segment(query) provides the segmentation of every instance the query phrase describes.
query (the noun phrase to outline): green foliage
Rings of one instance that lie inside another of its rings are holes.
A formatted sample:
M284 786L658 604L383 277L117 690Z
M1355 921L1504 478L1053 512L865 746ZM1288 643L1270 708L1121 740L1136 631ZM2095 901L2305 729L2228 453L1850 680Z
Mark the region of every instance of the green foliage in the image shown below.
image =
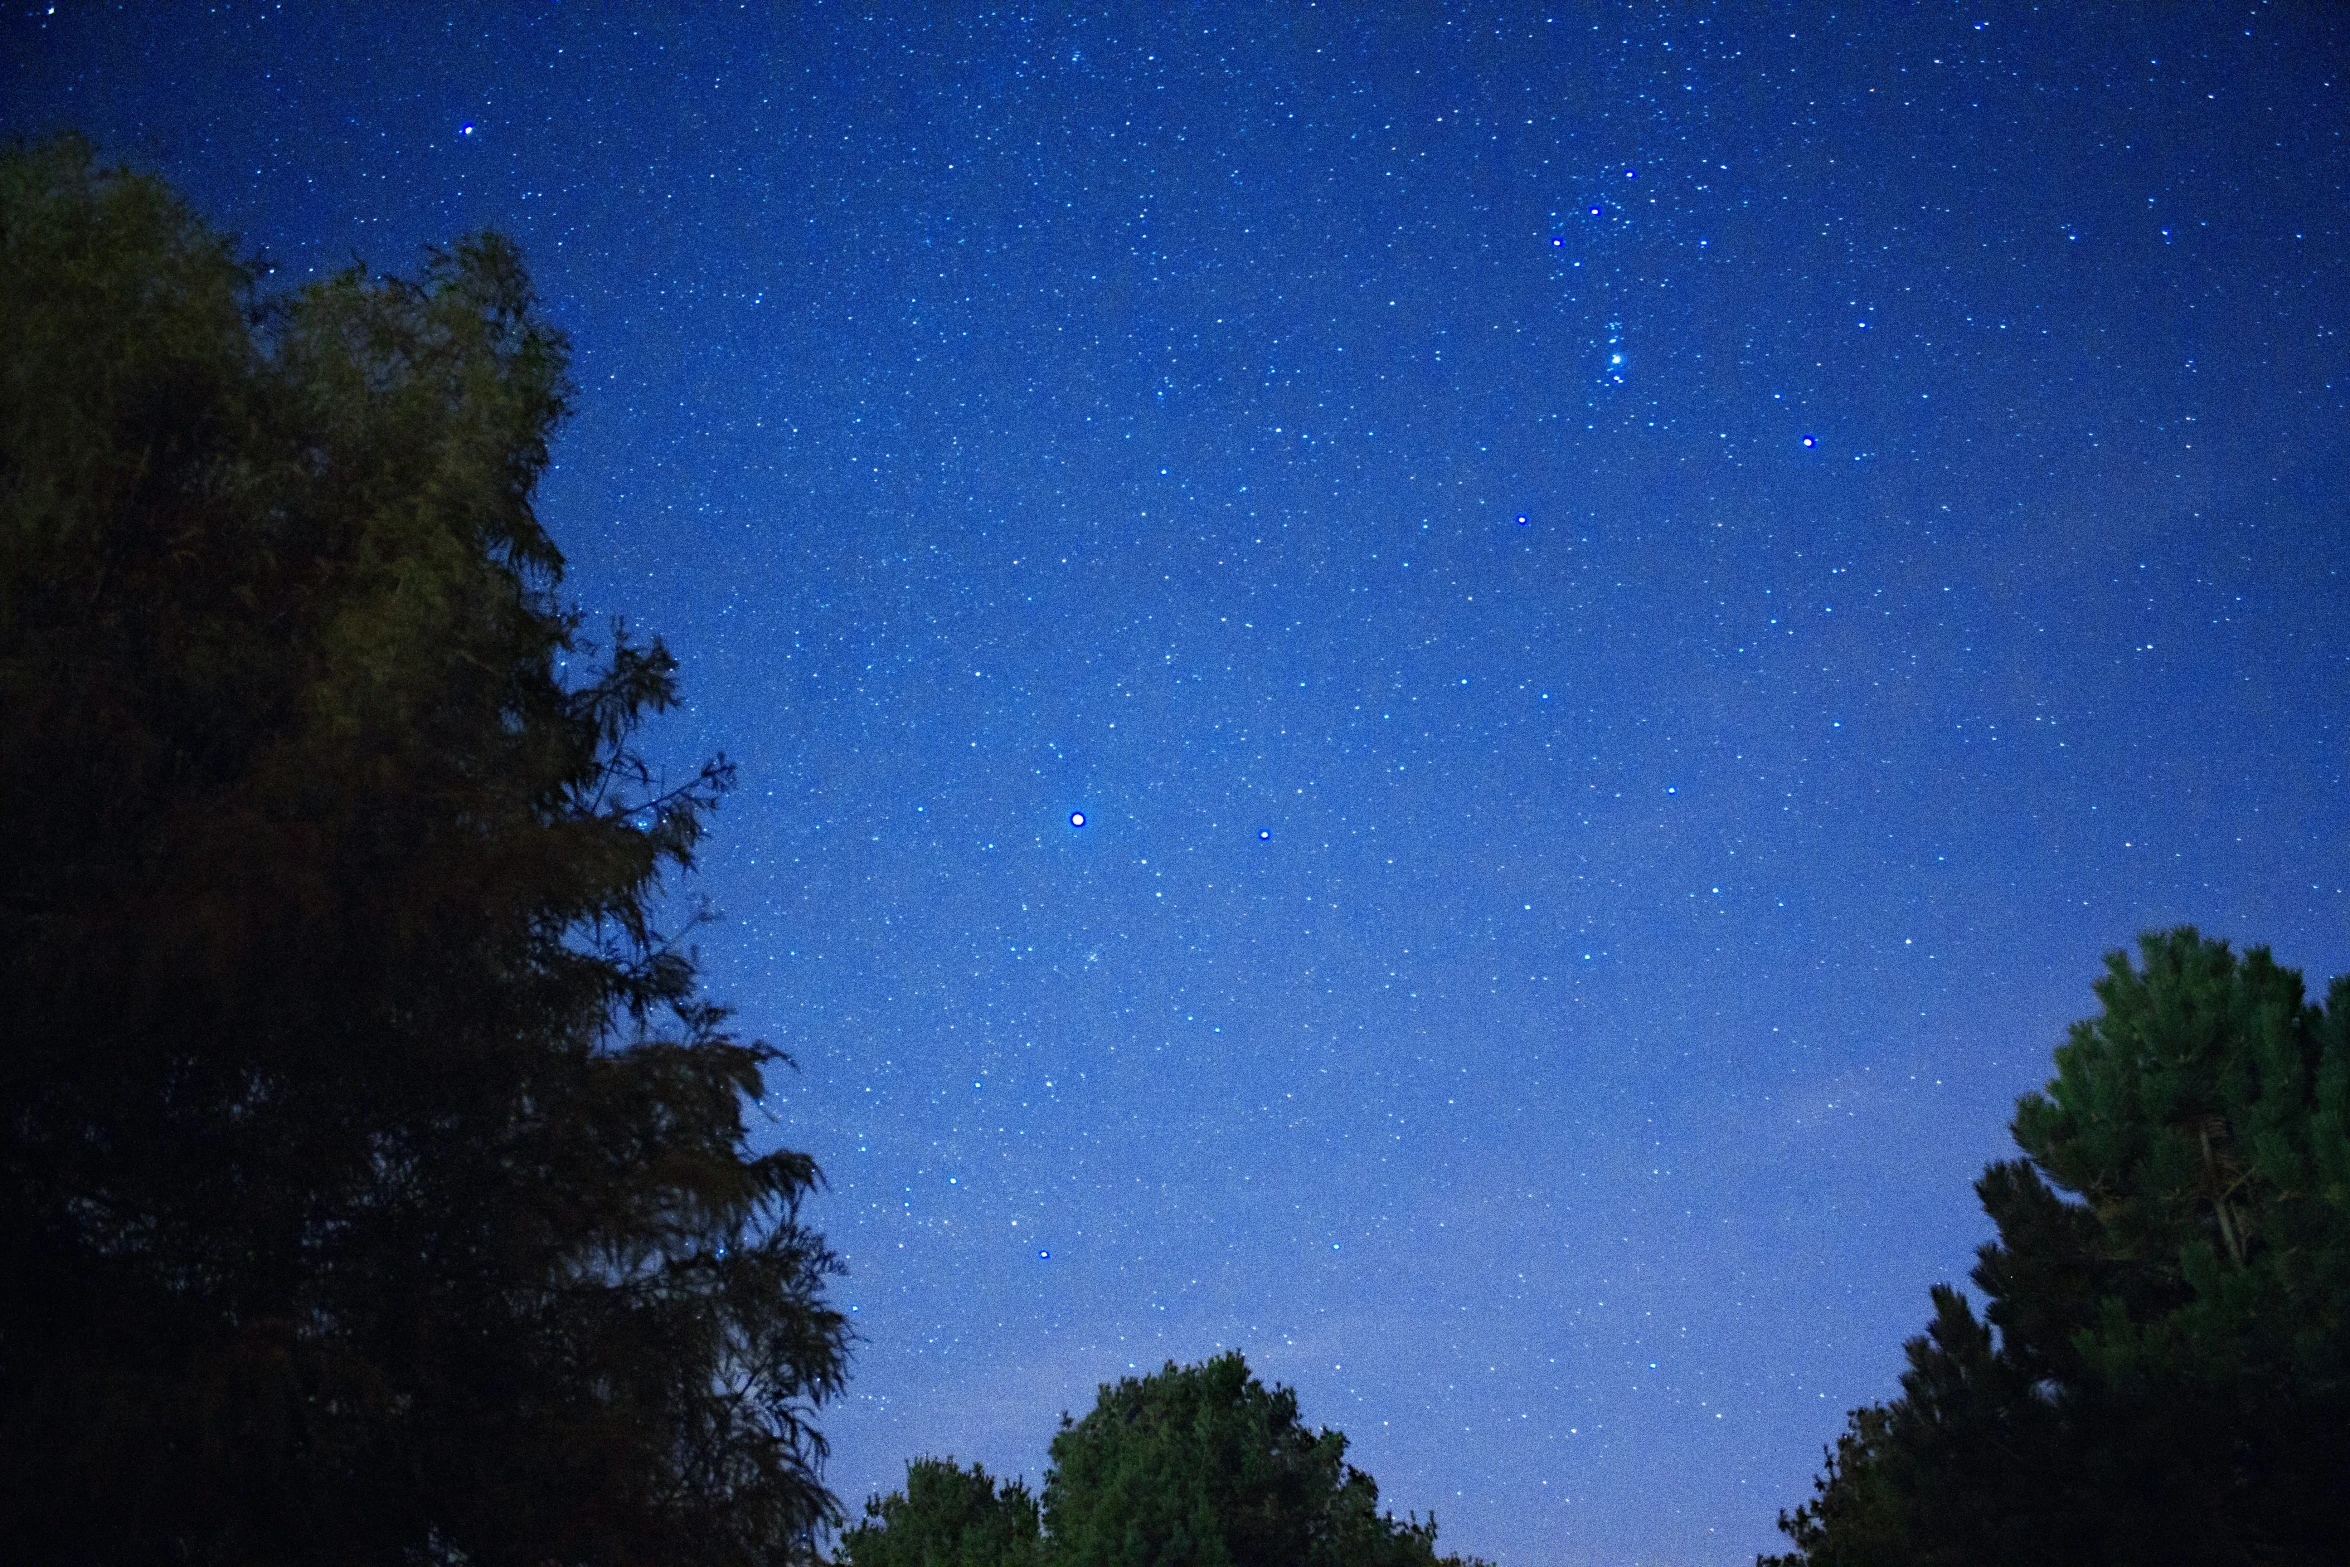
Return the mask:
M843 1534L839 1559L847 1567L1039 1567L1044 1560L1037 1502L1021 1481L1006 1482L1001 1489L980 1465L964 1471L950 1459L921 1458L909 1462L905 1491L867 1500L864 1522Z
M462 243L409 282L347 273L278 299L157 180L101 170L71 141L0 154L0 794L12 847L0 860L0 1255L0 1531L23 1558L104 1562L769 1562L795 1557L832 1510L810 1414L840 1383L847 1330L821 1296L833 1259L797 1215L817 1172L802 1154L750 1150L741 1111L776 1052L733 1038L655 913L729 777L722 761L664 788L632 748L640 724L674 700L671 658L618 632L599 657L558 595L562 560L530 504L567 396L564 342L538 319L518 254L494 235Z
M1821 1567L1873 1567L1905 1561L1901 1504L1889 1485L1884 1459L1887 1412L1878 1406L1854 1411L1847 1429L1828 1453L1824 1472L1815 1483L1815 1499L1792 1514L1782 1512L1777 1523L1798 1547L1794 1554L1765 1561Z
M1054 1441L1042 1503L1054 1567L1433 1567L1436 1524L1379 1514L1375 1481L1344 1461L1346 1438L1334 1431L1309 1432L1298 1423L1294 1391L1262 1387L1236 1351L1205 1362L1103 1387L1094 1410L1079 1422L1065 1421Z
M1982 1321L1956 1292L1938 1287L1930 1332L1909 1344L1901 1398L1854 1414L1812 1502L1780 1522L1799 1549L1778 1563L2318 1563L2350 1558L2350 1374L2350 977L2335 980L2323 1007L2306 1004L2300 975L2184 929L2142 940L2142 969L2117 952L2096 989L2103 1015L2073 1026L2046 1091L2022 1098L2013 1130L2026 1159L1991 1165L1975 1188L1999 1231L1971 1274L1988 1301Z
M1041 1510L1020 1482L997 1485L980 1467L964 1472L950 1460L920 1459L909 1464L906 1490L867 1502L865 1521L842 1536L839 1567L1482 1567L1435 1554L1436 1524L1379 1513L1376 1482L1344 1461L1346 1438L1335 1431L1309 1432L1298 1423L1295 1393L1285 1388L1265 1389L1236 1351L1199 1364L1102 1387L1096 1408L1081 1422L1066 1419L1053 1443Z

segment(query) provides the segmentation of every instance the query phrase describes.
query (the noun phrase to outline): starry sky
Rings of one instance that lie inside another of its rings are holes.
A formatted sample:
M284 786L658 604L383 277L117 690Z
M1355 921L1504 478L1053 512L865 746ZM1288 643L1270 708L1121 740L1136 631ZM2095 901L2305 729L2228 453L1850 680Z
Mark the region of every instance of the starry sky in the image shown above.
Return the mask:
M1894 1392L1902 1342L1989 1232L1969 1189L2114 946L2188 920L2324 978L2350 968L2343 722L2350 717L2345 12L2321 6L1173 5L1061 11L899 6L111 7L14 3L0 31L0 130L82 129L108 154L160 171L292 283L350 263L413 270L423 246L487 226L514 234L574 351L578 402L540 496L583 606L664 635L690 697L656 739L677 767L721 748L742 766L694 885L724 916L699 939L712 992L793 1057L754 1117L760 1136L814 1152L830 1181L809 1211L850 1265L837 1290L862 1336L828 1474L851 1507L927 1452L1041 1480L1051 1431L1105 1380L1237 1346L1445 1542L1509 1566L1752 1560L1853 1404Z

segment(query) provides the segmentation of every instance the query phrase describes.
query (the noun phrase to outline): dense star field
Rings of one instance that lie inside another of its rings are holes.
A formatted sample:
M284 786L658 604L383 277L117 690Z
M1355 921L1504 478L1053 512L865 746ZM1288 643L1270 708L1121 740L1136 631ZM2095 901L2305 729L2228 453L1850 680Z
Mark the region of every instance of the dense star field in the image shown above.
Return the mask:
M862 1334L828 1476L851 1506L930 1452L1038 1479L1054 1424L1110 1379L1238 1346L1450 1548L1504 1564L1750 1561L1854 1404L1892 1393L1903 1340L1990 1232L1969 1188L2113 946L2183 921L2325 978L2350 968L2342 733L2350 711L2345 14L2325 6L2071 7L1173 7L1056 14L913 8L117 8L17 6L0 36L0 130L82 133L171 181L295 281L349 264L412 271L423 247L487 226L513 234L575 352L576 408L539 501L584 605L666 637L691 700L660 737L678 770L721 748L742 765L693 885L724 917L699 937L712 993L800 1063L766 1094L774 1141L815 1154L831 1183L809 1213L850 1264L837 1292Z

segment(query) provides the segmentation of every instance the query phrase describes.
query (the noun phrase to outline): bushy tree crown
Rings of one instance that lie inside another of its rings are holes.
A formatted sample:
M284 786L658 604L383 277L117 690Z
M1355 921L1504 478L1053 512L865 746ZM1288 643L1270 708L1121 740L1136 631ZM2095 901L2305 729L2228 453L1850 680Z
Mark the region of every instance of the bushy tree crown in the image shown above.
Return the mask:
M1292 1389L1263 1386L1237 1352L1101 1387L1095 1408L1081 1421L1066 1418L1052 1442L1041 1510L1017 1482L997 1493L985 1472L925 1458L910 1465L906 1491L868 1502L866 1523L844 1537L843 1567L1468 1567L1460 1558L1435 1556L1436 1523L1379 1512L1377 1483L1344 1459L1348 1440L1340 1432L1304 1428Z

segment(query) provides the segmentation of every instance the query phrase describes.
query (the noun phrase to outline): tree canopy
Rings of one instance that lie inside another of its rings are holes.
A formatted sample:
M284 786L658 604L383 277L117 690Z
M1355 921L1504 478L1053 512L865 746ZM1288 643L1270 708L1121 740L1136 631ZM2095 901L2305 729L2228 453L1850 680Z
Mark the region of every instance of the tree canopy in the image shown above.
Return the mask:
M2096 990L2104 1012L2073 1027L2046 1090L2022 1098L2012 1131L2025 1158L1991 1165L1975 1187L1998 1232L1970 1276L1987 1301L1982 1318L1955 1289L1936 1287L1932 1325L1908 1344L1900 1398L1854 1412L1809 1503L1780 1520L1796 1551L1769 1561L1789 1567L1892 1563L2320 1563L2350 1559L2350 1285L2350 977L2335 979L2322 1006L2307 1003L2301 978L2256 947L2239 959L2225 944L2182 929L2142 939L2140 967L2116 952Z
M867 1504L867 1523L844 1538L844 1562L856 1567L1138 1567L1436 1567L1436 1524L1379 1513L1375 1481L1343 1460L1348 1440L1335 1430L1309 1431L1299 1423L1294 1391L1260 1384L1237 1351L1197 1364L1101 1387L1095 1409L1079 1422L1066 1418L1051 1444L1039 1539L1037 1505L1017 1482L996 1493L984 1471L926 1459L910 1464L907 1491Z
M909 1463L905 1490L867 1500L863 1522L843 1534L839 1559L849 1567L1041 1567L1044 1557L1037 1502L1020 1480L998 1484L979 1464L965 1471L950 1458L919 1458Z
M1286 1387L1263 1387L1236 1350L1204 1362L1101 1386L1095 1409L1079 1422L1063 1417L1039 1505L1018 1481L998 1488L983 1468L928 1458L910 1462L906 1490L867 1501L865 1521L842 1538L839 1567L1484 1567L1472 1559L1435 1556L1436 1522L1379 1512L1377 1483L1344 1459L1348 1439L1335 1430L1310 1431L1299 1423L1296 1394Z
M811 1530L833 1516L811 1414L840 1384L848 1332L822 1293L835 1261L798 1213L818 1173L803 1154L753 1149L742 1117L776 1051L732 1036L660 913L730 775L720 760L671 786L638 756L640 726L675 699L674 663L658 641L586 640L532 497L568 399L563 338L542 319L516 249L486 234L434 256L412 280L346 274L277 294L159 180L98 166L70 139L0 154L0 804L12 828L0 892L0 1530L26 1558L107 1562L773 1562L806 1554Z

